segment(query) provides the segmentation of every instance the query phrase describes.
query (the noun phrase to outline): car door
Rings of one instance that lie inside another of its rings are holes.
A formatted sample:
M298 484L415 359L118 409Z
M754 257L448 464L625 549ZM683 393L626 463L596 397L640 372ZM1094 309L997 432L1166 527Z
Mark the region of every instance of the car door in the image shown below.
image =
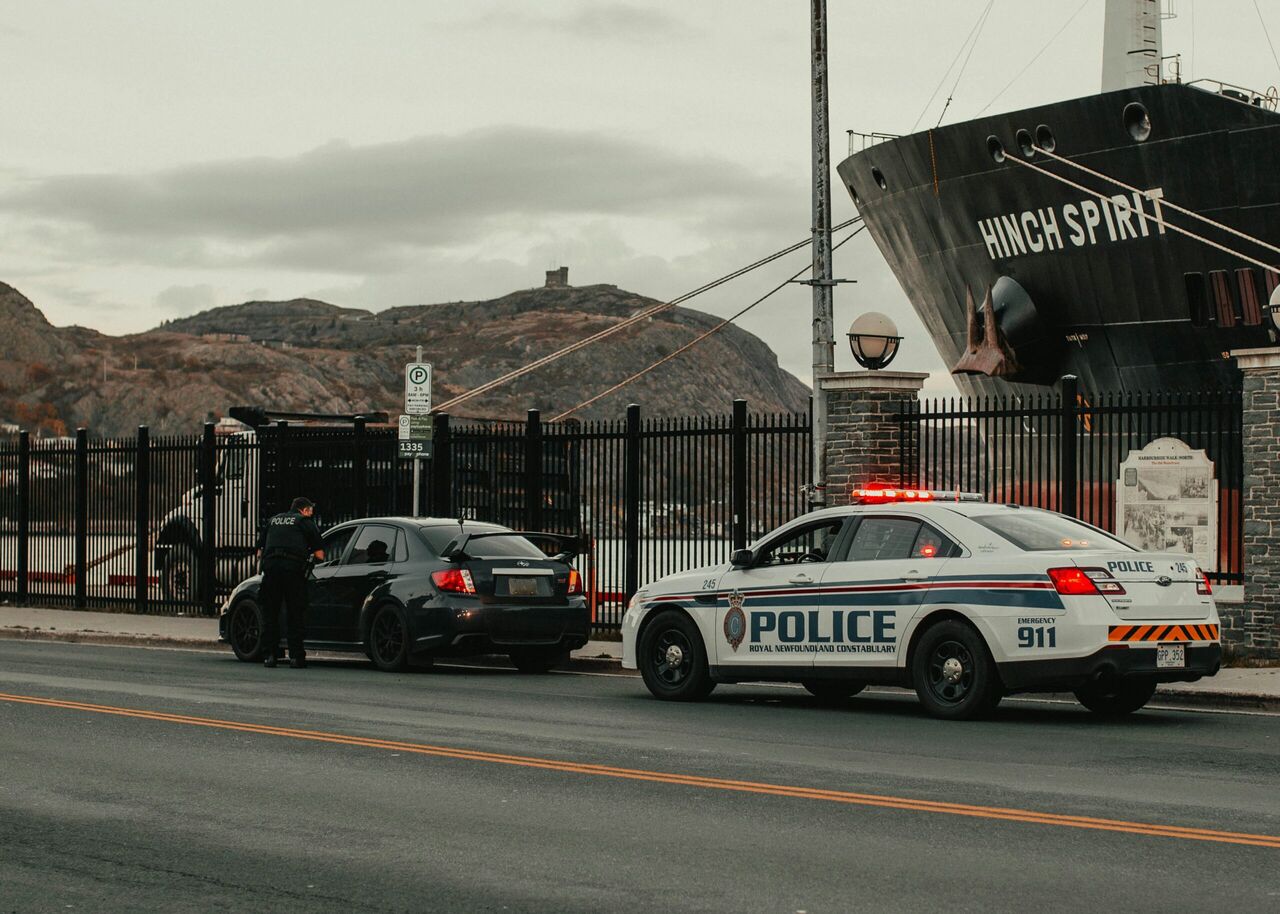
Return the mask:
M397 527L387 524L366 523L360 527L345 555L328 581L329 603L331 610L331 641L355 642L360 640L359 623L360 610L366 597L377 587L389 580L402 568L408 552L402 533Z
M341 567L341 563L355 534L359 529L358 523L335 527L323 534L325 559L314 567L308 577L309 612L306 637L308 641L337 641L336 632L338 612L338 598L331 583Z
M957 547L934 527L916 517L885 515L863 515L842 545L842 555L827 564L823 575L820 608L822 642L814 646L816 666L855 667L895 667L902 637L927 591Z
M812 637L819 607L818 589L832 548L839 542L847 517L828 518L786 528L757 548L751 566L731 569L721 579L719 588L716 663L721 666L734 667L809 668L814 658Z

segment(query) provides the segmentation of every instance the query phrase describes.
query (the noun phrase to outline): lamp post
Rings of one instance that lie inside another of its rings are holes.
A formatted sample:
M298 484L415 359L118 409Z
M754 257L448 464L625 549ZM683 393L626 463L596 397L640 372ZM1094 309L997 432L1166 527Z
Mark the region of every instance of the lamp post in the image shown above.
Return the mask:
M1280 341L1280 286L1278 286L1271 294L1267 308L1271 326L1269 330L1273 342Z
M851 326L847 335L852 353L855 359L862 367L873 371L883 369L889 365L897 355L902 339L894 322L887 316L878 312L867 312L856 319Z

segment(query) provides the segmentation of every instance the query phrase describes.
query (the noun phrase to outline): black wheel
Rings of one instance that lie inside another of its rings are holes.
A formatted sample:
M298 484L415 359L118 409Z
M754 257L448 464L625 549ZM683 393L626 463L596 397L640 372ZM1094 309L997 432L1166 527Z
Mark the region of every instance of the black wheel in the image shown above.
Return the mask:
M163 598L168 601L181 602L191 602L197 600L201 594L199 575L199 561L196 549L192 544L184 541L172 544L159 569L159 581Z
M228 640L237 659L246 662L258 662L266 658L266 649L263 643L262 611L259 605L253 599L243 598L232 607L227 624Z
M566 649L558 646L546 647L525 648L511 651L509 655L511 661L519 672L529 674L543 674L568 661L570 652Z
M644 682L654 696L665 700L694 701L707 697L715 687L709 671L705 649L700 632L690 618L681 612L664 611L645 628L638 647L638 663Z
M407 626L398 608L390 605L385 605L377 610L371 622L367 645L369 656L380 670L391 672L403 671L408 666L409 652L409 638Z
M931 715L944 719L959 720L979 718L992 712L1003 696L1003 688L993 661L981 636L967 624L954 620L944 620L934 624L925 631L917 644L912 662L912 681L920 701Z
M1097 714L1110 717L1116 717L1133 713L1146 705L1155 693L1157 683L1153 680L1141 679L1122 679L1108 682L1091 684L1077 689L1074 693L1078 701L1087 709Z
M818 680L803 680L801 684L811 695L823 702L837 703L842 702L860 693L866 686L866 682L845 680Z

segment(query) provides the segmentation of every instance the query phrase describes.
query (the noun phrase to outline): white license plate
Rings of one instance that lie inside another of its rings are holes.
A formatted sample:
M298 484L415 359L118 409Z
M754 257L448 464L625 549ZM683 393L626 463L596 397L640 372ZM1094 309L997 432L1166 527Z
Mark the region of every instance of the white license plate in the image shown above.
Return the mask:
M1157 647L1156 664L1157 669L1186 668L1185 645L1180 644L1163 645Z
M510 577L508 581L509 594L512 596L536 596L538 592L537 583L536 579L529 577Z

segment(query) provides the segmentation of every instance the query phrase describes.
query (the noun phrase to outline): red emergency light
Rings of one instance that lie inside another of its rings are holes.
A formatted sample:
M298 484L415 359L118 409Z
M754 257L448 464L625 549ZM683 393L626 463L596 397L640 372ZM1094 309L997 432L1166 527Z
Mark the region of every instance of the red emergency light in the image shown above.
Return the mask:
M920 502L933 500L934 493L927 490L883 487L855 488L851 493L851 498L855 503L864 504L881 504L907 502Z

